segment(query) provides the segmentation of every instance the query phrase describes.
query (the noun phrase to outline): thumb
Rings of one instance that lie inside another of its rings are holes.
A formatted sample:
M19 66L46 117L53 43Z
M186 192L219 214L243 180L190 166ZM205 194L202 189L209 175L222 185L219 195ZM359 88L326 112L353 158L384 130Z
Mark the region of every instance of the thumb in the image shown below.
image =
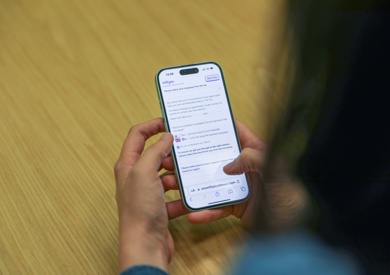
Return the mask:
M156 142L149 147L144 153L141 157L138 162L139 167L151 168L157 171L159 168L163 160L169 153L170 152L173 140L173 136L169 133L164 133L157 142Z
M232 162L226 165L225 165L223 169L226 174L234 175L236 174L240 174L248 172L260 172L260 171L263 166L264 160L264 156L262 152L251 148L245 148L237 158Z

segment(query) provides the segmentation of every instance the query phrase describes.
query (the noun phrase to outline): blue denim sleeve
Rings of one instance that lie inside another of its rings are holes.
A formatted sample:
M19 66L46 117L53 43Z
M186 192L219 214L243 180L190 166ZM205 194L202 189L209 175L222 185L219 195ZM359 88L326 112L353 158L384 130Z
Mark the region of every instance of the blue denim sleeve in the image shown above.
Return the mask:
M253 236L249 239L248 246L240 256L230 273L236 275L256 274L271 275L310 275L314 274L319 275L351 275L362 274L362 269L352 254L347 251L341 251L329 246L308 232L302 231L298 231L282 235L268 235L264 234Z
M132 267L131 267L121 272L120 275L168 275L168 273L161 269L154 266L148 265L137 265Z

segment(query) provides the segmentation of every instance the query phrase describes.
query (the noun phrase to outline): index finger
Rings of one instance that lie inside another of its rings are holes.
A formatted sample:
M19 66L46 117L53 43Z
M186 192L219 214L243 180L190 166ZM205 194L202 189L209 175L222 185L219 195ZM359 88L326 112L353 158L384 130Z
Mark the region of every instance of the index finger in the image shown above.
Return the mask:
M120 155L119 160L125 161L127 165L133 165L139 158L144 148L146 140L152 136L162 132L165 132L165 128L164 123L161 117L131 127L127 137L124 142Z

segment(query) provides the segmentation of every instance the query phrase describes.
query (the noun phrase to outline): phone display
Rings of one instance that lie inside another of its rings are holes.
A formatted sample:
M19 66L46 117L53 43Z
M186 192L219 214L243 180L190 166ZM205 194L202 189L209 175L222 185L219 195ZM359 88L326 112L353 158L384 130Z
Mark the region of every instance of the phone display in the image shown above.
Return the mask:
M208 62L161 69L156 76L156 83L162 112L164 119L166 130L174 136L172 152L181 193L185 206L191 210L198 210L217 207L224 205L237 203L246 199L249 194L249 187L246 175L228 175L224 173L223 168L226 164L234 160L240 153L240 146L224 80L222 71L219 65L213 62Z

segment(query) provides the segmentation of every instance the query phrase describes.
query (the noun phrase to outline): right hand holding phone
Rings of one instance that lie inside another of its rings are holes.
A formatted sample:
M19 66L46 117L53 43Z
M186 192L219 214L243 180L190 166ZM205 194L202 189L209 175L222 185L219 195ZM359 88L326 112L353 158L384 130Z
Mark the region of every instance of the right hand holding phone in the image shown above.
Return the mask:
M247 173L251 187L251 195L249 199L244 202L219 208L206 210L197 212L189 212L184 206L181 200L174 201L167 204L168 215L170 219L186 214L188 214L188 219L191 223L198 224L203 224L218 220L232 215L240 219L246 227L251 227L256 208L260 199L259 187L265 183L265 189L270 199L272 219L276 229L289 228L297 222L301 217L306 205L307 199L306 193L302 185L294 181L291 176L287 175L282 163L275 165L270 182L264 183L261 177L261 172L264 165L265 155L265 143L260 139L248 128L243 124L236 120L236 124L242 148L242 152L235 160L224 167L224 173L231 175ZM163 161L162 165L168 172L162 176L162 182L166 190L173 189L178 189L176 178L173 172L173 164L172 159L168 157Z
M192 223L197 224L208 223L214 221L233 215L241 220L245 225L250 226L253 212L255 209L257 188L261 183L260 173L262 166L265 153L265 143L261 140L248 128L243 124L236 120L236 125L243 150L238 158L224 167L224 172L229 175L247 173L250 181L252 194L248 200L244 202L219 208L206 210L198 212L190 212L185 208L181 200L174 201L167 204L168 216L172 219L188 213L188 220ZM167 158L163 161L162 165L168 172L162 176L162 181L166 190L174 189L178 189L178 184L173 173L174 167L172 158Z

